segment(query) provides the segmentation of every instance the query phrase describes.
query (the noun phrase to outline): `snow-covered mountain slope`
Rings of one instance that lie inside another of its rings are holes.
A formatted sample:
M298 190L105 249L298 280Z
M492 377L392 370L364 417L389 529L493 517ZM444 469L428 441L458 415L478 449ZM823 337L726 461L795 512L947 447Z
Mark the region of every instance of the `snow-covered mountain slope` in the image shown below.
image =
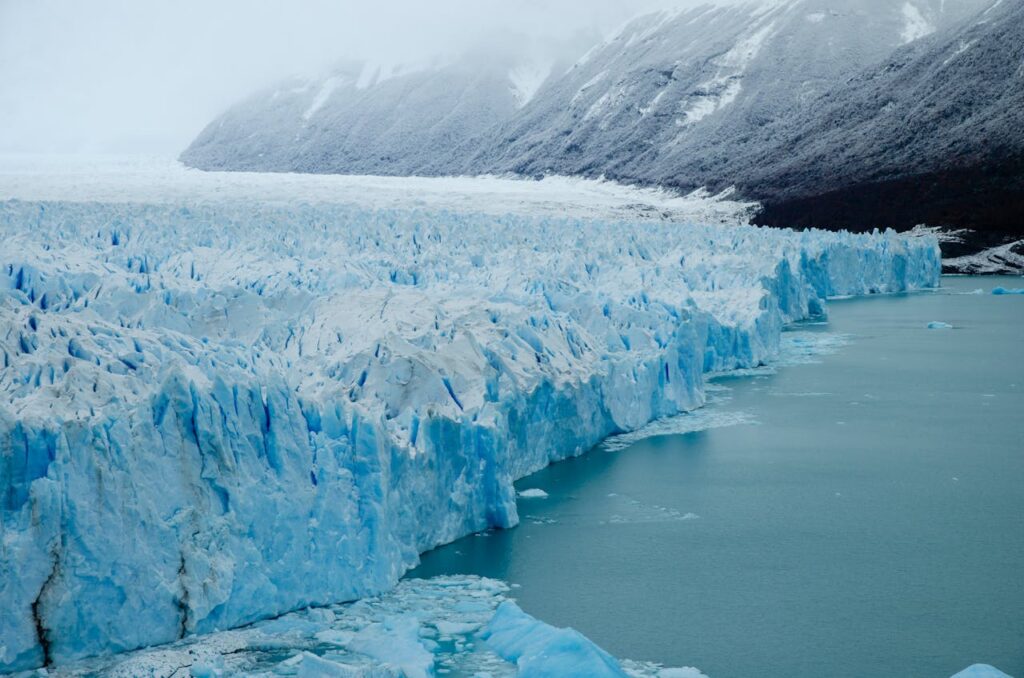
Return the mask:
M1001 0L963 24L917 42L833 90L811 109L764 132L778 142L765 145L762 152L735 158L721 170L724 175L740 175L745 194L758 196L765 204L763 223L864 228L880 223L903 229L922 223L974 230L963 237L976 248L997 246L1024 236L1024 1Z
M499 128L490 144L473 157L458 170L604 175L622 180L695 188L727 179L707 171L741 150L761 127L784 119L858 71L888 56L897 47L954 19L965 3L945 3L940 0L911 0L905 3L875 0L854 0L838 4L824 0L797 0L786 2L762 2L661 13L638 18L614 39L591 52L545 91L544 96Z
M930 33L983 0L963 0L947 5L941 0L850 0L839 9L824 0L794 0L668 11L639 17L611 40L595 47L575 63L552 57L523 57L509 51L487 54L475 53L445 66L374 82L368 66L342 69L319 83L287 83L242 103L211 124L181 156L186 164L204 169L393 174L475 174L499 172L606 175L633 181L669 183L695 189L710 182L704 167L760 127L785 116L864 67L889 55L897 46Z
M315 96L307 92L282 121L267 98L241 105L213 124L182 157L190 164L205 168L432 175L511 173L602 176L629 183L718 191L735 185L744 199L764 204L759 222L778 226L869 229L879 226L905 230L922 223L972 231L951 259L1024 237L1024 113L1023 0L851 0L838 5L822 0L764 1L643 15L568 67L516 67L487 60L418 77L416 92L444 103L411 107L385 87L371 97L340 88L311 123L298 113L311 107ZM448 96L447 91L462 92L469 72L487 74L488 92L508 92L511 80L530 82L531 98L494 106L495 96ZM458 100L459 120L472 120L461 131L448 127L447 106ZM361 118L386 120L388 124L364 125Z
M391 168L389 174L411 174L416 168L409 158L446 153L455 142L478 137L496 121L510 117L518 107L509 75L510 64L495 59L484 67L462 62L376 80L372 66L358 65L339 68L321 80L284 83L272 91L264 91L234 107L206 128L181 157L187 164L205 169L326 172L379 173L382 166Z
M759 127L784 117L859 70L888 56L895 48L944 26L984 0L905 0L851 0L838 7L824 0L755 1L745 4L663 12L637 18L612 39L594 47L575 63L503 55L487 58L475 55L447 67L394 79L360 91L356 75L337 75L301 91L288 84L237 106L208 127L181 157L190 166L211 169L395 174L477 174L499 172L604 175L625 180L699 188L710 181L704 170L708 161L730 153Z
M783 323L821 313L826 296L915 289L937 285L940 263L935 239L882 234L855 235L587 218L409 207L384 208L324 201L237 198L264 193L269 178L183 173L183 181L212 181L203 199L139 200L132 195L182 194L164 182L113 200L89 201L81 187L69 186L73 201L2 188L0 271L0 488L3 541L0 560L0 671L173 641L183 635L233 627L308 606L350 600L386 590L428 549L477 530L517 523L513 481L554 461L582 453L608 436L702 404L704 371L755 366L777 353ZM280 176L292 192L300 178Z
M1019 240L971 254L943 260L944 272L978 275L1005 274L1019 274L1024 273L1024 240Z
M554 71L565 67L564 62L580 50L568 44L533 44L523 38L514 49L476 50L462 57L402 70L364 63L342 64L323 78L282 83L237 105L207 127L182 155L182 160L196 168L211 169L405 175L420 173L424 159L448 155L453 147L482 139L495 124L508 119L532 99Z

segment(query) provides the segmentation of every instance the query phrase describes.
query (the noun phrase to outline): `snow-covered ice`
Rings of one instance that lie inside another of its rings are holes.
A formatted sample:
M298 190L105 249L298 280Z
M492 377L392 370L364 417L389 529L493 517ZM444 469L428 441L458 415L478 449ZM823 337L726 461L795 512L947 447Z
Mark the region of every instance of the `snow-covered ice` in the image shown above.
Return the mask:
M514 481L558 460L583 453L606 438L703 405L705 373L764 366L779 354L785 324L824 313L826 297L936 287L941 263L935 238L906 238L891 232L859 235L684 224L720 220L720 202L569 181L559 185L498 179L380 180L370 178L227 175L123 168L112 172L0 171L0 482L3 528L0 582L0 670L19 669L175 641L183 636L229 629L308 607L358 599L389 591L424 551L474 532L518 523ZM409 637L409 627L379 622L388 642ZM352 638L368 657L383 639L371 634ZM410 667L426 656L409 650Z
M184 167L179 163L151 157L89 157L0 155L0 200L68 201L161 204L222 204L227 201L300 206L351 204L373 209L427 209L502 215L512 213L554 217L569 214L573 217L633 221L649 219L693 223L746 224L758 205L729 199L730 190L716 197L702 190L683 196L658 188L639 188L602 180L560 176L531 180L493 176L473 177L403 177L234 172L205 172Z

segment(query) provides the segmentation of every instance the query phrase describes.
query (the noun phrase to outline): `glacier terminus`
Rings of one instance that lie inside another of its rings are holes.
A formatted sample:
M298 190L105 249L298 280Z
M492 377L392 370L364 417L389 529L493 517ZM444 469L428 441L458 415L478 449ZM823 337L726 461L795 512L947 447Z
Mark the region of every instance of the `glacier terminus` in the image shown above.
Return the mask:
M388 201L366 199L357 178L276 178L194 173L178 169L160 181L117 182L125 191L104 190L103 177L64 182L0 178L0 443L3 537L0 561L0 671L13 671L121 652L242 626L299 610L391 592L422 552L474 532L517 525L515 481L553 462L584 453L606 438L703 405L705 373L760 366L779 352L781 330L791 322L825 315L828 297L921 290L937 286L942 264L934 236L765 229L729 222L734 206L703 196L666 206L655 193L586 181L564 183L464 180L461 194L448 180L390 180ZM514 658L530 649L499 629L531 624L510 602L496 608L494 643ZM597 190L607 197L600 210L580 210L580 192ZM203 191L175 191L175 181L205 184ZM263 189L273 180L291 188L278 194Z

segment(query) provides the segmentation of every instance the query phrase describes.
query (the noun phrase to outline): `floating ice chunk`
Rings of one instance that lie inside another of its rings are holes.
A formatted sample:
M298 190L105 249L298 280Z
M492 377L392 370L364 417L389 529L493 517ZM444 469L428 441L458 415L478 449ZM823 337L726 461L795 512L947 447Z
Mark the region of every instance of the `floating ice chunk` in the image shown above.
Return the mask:
M474 632L479 629L480 624L475 622L461 622L441 620L435 623L435 627L442 636L466 635Z
M577 676L625 678L626 674L615 659L577 631L566 628L556 628L538 620L522 611L514 602L506 601L501 604L481 635L489 647L506 660L516 664L520 678L535 676Z
M433 674L434 655L424 647L419 638L419 624L414 612L405 615L387 618L382 624L373 624L358 632L349 644L348 648L373 658L383 663L400 669L404 678L426 678Z
M939 329L952 329L953 327L952 325L944 322L938 321L933 321L928 323L927 328L932 330Z
M707 676L697 669L692 667L680 667L676 668L667 668L659 670L656 678L707 678Z
M1011 678L1009 675L990 665L984 664L975 664L952 676L952 678Z
M546 498L549 496L547 492L541 489L537 488L531 488L518 492L519 496L523 498Z
M340 631L333 629L328 629L314 634L315 639L322 643L337 645L343 647L347 647L353 640L354 634L350 632Z
M299 678L358 678L367 674L358 668L323 658L309 652L304 652L301 656L301 660L298 666L298 670L295 675Z
M1024 288L1005 288L1000 286L993 289L992 294L995 295L1024 295Z

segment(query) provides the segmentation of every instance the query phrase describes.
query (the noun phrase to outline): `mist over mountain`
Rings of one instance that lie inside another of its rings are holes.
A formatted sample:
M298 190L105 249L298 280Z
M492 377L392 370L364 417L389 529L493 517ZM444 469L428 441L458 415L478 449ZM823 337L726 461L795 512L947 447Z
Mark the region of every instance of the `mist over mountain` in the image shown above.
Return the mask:
M552 73L565 68L586 49L587 39L542 42L519 39L519 48L475 49L461 57L401 67L364 62L341 63L318 81L292 80L260 92L231 109L204 130L181 157L188 164L206 169L397 175L449 172L439 169L430 173L426 166L444 156L454 159L453 148L488 145L494 125L512 119L533 97Z

